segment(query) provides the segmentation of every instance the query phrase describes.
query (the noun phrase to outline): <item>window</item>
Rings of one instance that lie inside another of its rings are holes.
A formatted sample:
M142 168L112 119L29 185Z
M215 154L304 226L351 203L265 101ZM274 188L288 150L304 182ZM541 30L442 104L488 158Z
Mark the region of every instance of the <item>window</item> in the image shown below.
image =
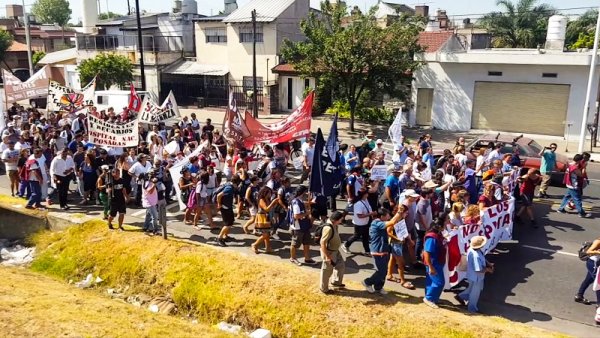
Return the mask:
M310 88L310 78L309 80L308 78L304 80L304 88L306 89Z
M243 82L244 92L251 91L253 90L253 77L251 76L244 76L243 78ZM263 81L262 77L257 77L257 90L260 92L262 89L263 85Z
M249 27L240 27L239 32L240 43L252 43L253 41L253 30L251 26ZM259 44L263 42L263 30L262 26L257 26L256 35L256 40Z
M503 74L502 72L494 71L489 71L488 74L488 76L502 76Z
M227 36L226 29L224 28L205 28L204 31L206 43L227 43Z
M98 97L97 95L96 102L98 104L104 105L108 104L108 96L103 96L99 95Z
M547 78L557 78L558 76L558 74L556 73L544 73L543 72L542 77Z

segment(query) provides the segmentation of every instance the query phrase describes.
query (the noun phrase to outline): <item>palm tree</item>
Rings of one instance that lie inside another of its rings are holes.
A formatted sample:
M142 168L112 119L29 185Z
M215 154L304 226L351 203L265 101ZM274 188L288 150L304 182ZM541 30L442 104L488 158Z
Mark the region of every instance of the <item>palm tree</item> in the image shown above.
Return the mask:
M546 33L549 17L556 14L556 10L548 4L535 5L540 0L518 0L515 4L509 0L499 0L495 3L502 10L489 13L480 20L480 24L492 34L493 38L492 43L494 47L501 48L535 48L545 42Z
M565 45L570 46L574 44L579 38L580 34L590 34L593 36L595 32L595 26L597 21L598 15L598 10L594 9L595 10L588 10L576 20L570 21L568 24L566 32L566 38Z

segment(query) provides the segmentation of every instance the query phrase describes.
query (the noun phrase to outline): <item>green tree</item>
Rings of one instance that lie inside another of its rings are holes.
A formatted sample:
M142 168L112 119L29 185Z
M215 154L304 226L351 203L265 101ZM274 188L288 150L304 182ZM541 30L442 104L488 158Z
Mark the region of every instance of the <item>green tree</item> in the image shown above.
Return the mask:
M93 58L82 61L78 68L80 75L81 83L87 84L96 76L96 86L100 89L109 89L112 85L116 85L123 87L133 80L133 66L131 62L127 57L111 53L102 53Z
M123 15L115 13L108 11L110 12L105 13L101 13L98 15L98 19L101 20L106 20L120 17Z
M503 48L535 48L539 45L543 45L545 41L549 17L556 14L556 10L549 5L545 4L536 5L539 0L518 0L514 3L509 0L497 0L496 5L500 7L502 11L492 12L486 15L480 20L480 24L490 32L493 36L492 43L494 47Z
M38 63L46 54L44 51L36 51L32 56L32 60L33 66L37 65Z
M45 24L56 24L60 26L62 30L62 35L63 41L65 40L64 35L64 31L71 17L72 12L68 0L37 0L33 5L32 12L38 21Z
M593 44L593 35L595 32L595 26L597 21L598 15L598 10L589 10L584 13L576 20L570 21L567 26L565 44L568 48L572 49L581 48L585 47L576 47L574 46L577 41L581 39L582 33L584 38L590 33L592 34L592 46Z
M423 28L422 18L402 16L385 28L379 26L374 18L375 6L367 14L355 13L348 22L347 7L342 5L332 6L328 0L320 4L322 13L318 16L314 13L309 14L308 18L301 22L301 29L306 37L306 41L298 42L285 41L282 50L283 59L293 65L303 76L316 78L334 85L334 90L350 105L350 129L354 132L354 120L357 106L362 94L367 91L389 94L394 97L402 97L408 93L408 86L412 79L410 72L418 69L422 62L414 60L414 54L423 50L418 44L418 34Z
M6 53L8 49L9 49L13 42L13 36L7 31L2 29L1 31L0 29L0 62L6 64L5 61Z

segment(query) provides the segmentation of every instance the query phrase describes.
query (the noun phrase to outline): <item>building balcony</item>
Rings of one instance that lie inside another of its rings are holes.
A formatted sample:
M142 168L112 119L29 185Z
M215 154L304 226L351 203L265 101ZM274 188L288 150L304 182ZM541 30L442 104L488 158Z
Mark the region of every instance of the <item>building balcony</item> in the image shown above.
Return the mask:
M100 52L111 51L133 52L138 51L138 35L76 35L76 46L79 51L96 51ZM144 52L165 53L182 53L184 49L183 40L182 36L147 35L142 35L142 42Z

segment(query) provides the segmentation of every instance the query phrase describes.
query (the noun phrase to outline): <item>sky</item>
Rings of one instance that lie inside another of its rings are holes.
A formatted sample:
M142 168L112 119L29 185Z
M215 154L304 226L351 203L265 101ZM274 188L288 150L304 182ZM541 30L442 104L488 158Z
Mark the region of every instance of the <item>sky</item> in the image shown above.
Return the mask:
M434 13L438 9L445 9L450 17L456 16L456 20L461 20L467 17L478 18L483 14L497 9L495 4L497 0L421 0L408 0L404 1L396 0L388 0L385 2L403 3L412 7L421 4L427 4L430 8L430 13ZM540 0L539 3L546 3L560 9L585 7L589 7L595 4L600 5L597 1L589 0ZM141 9L150 12L168 12L172 7L173 0L139 0ZM216 14L224 8L222 0L197 0L199 13L206 15ZM106 8L111 11L116 13L123 14L127 13L127 0L98 0L101 12L106 12ZM83 0L69 0L72 11L72 22L77 22L81 19L82 4ZM350 6L358 6L363 10L376 4L378 0L347 0L346 3ZM21 4L21 0L0 0L0 16L5 16L5 4ZM586 11L583 9L577 9L564 11L564 14L573 15ZM319 7L320 0L310 0L311 6L317 8ZM24 0L28 11L35 0ZM251 0L237 0L239 6L244 5ZM133 7L135 4L135 0L129 0Z

